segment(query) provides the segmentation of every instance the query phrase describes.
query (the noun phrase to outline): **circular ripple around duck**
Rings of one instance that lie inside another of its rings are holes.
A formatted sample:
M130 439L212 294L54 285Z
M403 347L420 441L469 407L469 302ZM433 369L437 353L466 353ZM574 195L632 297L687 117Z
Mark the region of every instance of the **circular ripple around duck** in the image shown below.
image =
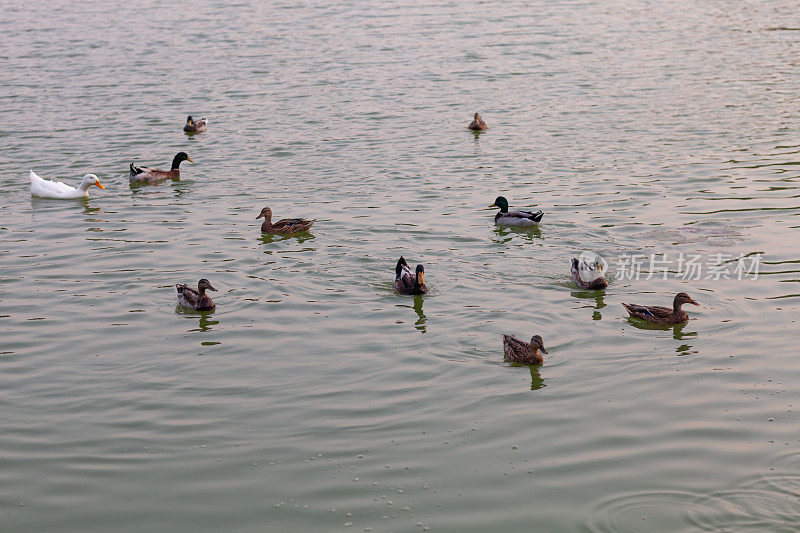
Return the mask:
M703 515L714 511L712 499L706 498L702 503L699 495L688 492L665 491L661 492L638 493L615 497L601 503L596 507L586 525L589 531L607 533L649 531L668 531L672 532L693 530L692 522L689 517L690 512Z

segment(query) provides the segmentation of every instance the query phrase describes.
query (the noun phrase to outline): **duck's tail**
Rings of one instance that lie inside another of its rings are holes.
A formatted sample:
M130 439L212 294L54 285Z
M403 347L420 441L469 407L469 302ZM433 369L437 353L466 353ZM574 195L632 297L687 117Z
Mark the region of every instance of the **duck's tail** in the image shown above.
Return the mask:
M397 262L395 270L396 272L396 277L399 278L401 277L404 265L408 269L408 265L402 255Z

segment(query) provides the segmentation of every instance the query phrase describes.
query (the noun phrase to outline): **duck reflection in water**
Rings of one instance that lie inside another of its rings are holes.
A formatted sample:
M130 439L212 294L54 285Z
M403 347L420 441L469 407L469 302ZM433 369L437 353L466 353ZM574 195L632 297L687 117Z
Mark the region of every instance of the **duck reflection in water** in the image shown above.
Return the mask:
M427 325L426 327L427 318L423 311L424 295L415 295L413 299L413 305L411 306L404 304L398 304L398 307L412 308L417 315L417 319L415 323L415 327L419 332L423 334L427 332Z
M494 226L493 231L494 235L491 240L497 244L505 244L510 242L517 236L522 236L526 241L534 242L535 239L542 238L542 234L541 229L537 226L514 227L512 226Z
M212 326L218 325L220 321L214 319L214 309L202 311L191 309L177 304L176 309L176 313L184 315L188 318L198 318L198 327L190 329L186 331L193 332L197 331L204 332L209 331L213 329Z
M605 290L582 290L578 291L573 291L570 293L573 298L588 300L590 299L594 300L594 307L590 304L581 307L586 307L594 309L592 316L593 320L602 320L602 315L599 311L608 305L604 303Z
M530 366L531 386L531 390L538 390L542 388L547 386L544 379L540 375L540 366Z
M295 234L278 234L262 233L258 238L262 244L268 244L294 239L300 244L301 244L307 241L313 241L316 237L308 231ZM316 248L305 248L298 250L292 250L295 251L314 251Z

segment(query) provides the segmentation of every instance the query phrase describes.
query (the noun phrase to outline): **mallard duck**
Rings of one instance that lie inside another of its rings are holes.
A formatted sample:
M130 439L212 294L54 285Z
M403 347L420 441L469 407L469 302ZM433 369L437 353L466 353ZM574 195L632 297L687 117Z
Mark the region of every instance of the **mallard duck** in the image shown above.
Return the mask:
M473 121L469 124L468 129L475 131L482 131L487 129L488 127L481 117L480 117L479 113L475 113Z
M309 220L300 218L288 219L282 219L274 223L271 222L272 212L269 207L264 207L255 219L264 218L261 228L262 232L267 233L292 234L309 230L316 220Z
M571 278L581 289L596 290L601 290L607 288L608 284L603 275L603 263L598 260L591 262L587 261L584 257L571 259Z
M424 281L424 268L422 264L417 265L415 273L413 273L403 257L401 256L396 264L394 286L398 294L411 295L427 294L428 290Z
M176 180L180 179L180 166L181 162L186 161L193 162L185 152L180 152L175 155L172 162L171 169L168 171L152 168L135 166L132 161L130 165L130 182L156 182L168 179Z
M192 117L193 116L188 116L187 121L184 127L183 126L183 131L189 133L195 133L202 132L206 130L207 123L207 119L204 117L195 122Z
M30 170L30 189L31 195L43 198L60 199L68 199L85 198L89 197L88 188L92 186L96 186L101 189L105 189L95 174L85 174L77 189L62 182L46 180L37 175L33 170Z
M217 291L206 278L199 279L197 291L184 284L176 284L174 287L178 297L179 304L185 307L197 310L207 310L214 309L215 305L211 298L205 294L205 290Z
M544 214L541 210L536 212L524 211L508 211L508 200L504 197L499 195L490 207L496 207L501 210L495 216L495 225L514 226L536 226L541 220Z
M546 354L548 353L544 347L542 338L538 335L534 335L531 339L530 344L509 335L503 335L504 359L510 362L528 365L540 365L544 362L540 351Z
M687 303L695 305L700 305L690 297L687 293L681 292L675 296L672 309L666 307L656 306L644 306L622 303L632 318L633 317L652 323L669 325L685 323L689 320L688 314L681 309L682 305Z

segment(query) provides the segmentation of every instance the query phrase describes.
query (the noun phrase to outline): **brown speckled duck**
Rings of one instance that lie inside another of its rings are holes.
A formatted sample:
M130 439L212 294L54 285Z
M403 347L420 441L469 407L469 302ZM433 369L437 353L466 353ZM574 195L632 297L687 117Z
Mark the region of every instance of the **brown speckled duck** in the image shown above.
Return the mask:
M394 282L395 289L399 294L410 295L415 295L426 294L428 291L424 281L424 268L422 264L417 265L415 272L413 273L403 257L401 256L397 262L395 270L396 274Z
M675 296L672 309L666 307L656 306L644 306L622 303L632 318L637 318L654 324L671 325L684 323L689 320L688 314L681 309L682 305L687 303L695 305L700 305L690 297L687 293L681 292Z
M538 335L532 336L530 344L509 335L503 335L504 359L510 362L528 365L541 365L543 362L543 357L540 352L548 353L544 347L542 338Z
M215 304L209 296L205 294L205 290L218 291L213 288L208 280L204 278L199 280L198 285L198 290L193 289L184 284L176 284L174 287L178 297L179 304L185 307L197 310L210 310L215 308Z
M473 121L469 124L468 129L475 131L482 131L487 129L488 127L481 117L480 117L479 113L475 113Z
M268 207L264 207L259 215L255 219L264 218L264 222L262 223L261 230L264 233L292 234L309 230L316 220L308 220L299 218L289 219L282 219L272 224L272 210Z
M197 133L202 132L206 130L207 123L207 119L204 117L196 121L194 120L192 116L188 116L187 121L184 127L183 126L183 131L187 133Z
M186 161L193 162L185 152L180 152L175 155L172 162L171 169L168 171L152 168L135 166L133 162L130 163L130 182L157 182L169 179L177 180L180 179L180 166L181 162Z

